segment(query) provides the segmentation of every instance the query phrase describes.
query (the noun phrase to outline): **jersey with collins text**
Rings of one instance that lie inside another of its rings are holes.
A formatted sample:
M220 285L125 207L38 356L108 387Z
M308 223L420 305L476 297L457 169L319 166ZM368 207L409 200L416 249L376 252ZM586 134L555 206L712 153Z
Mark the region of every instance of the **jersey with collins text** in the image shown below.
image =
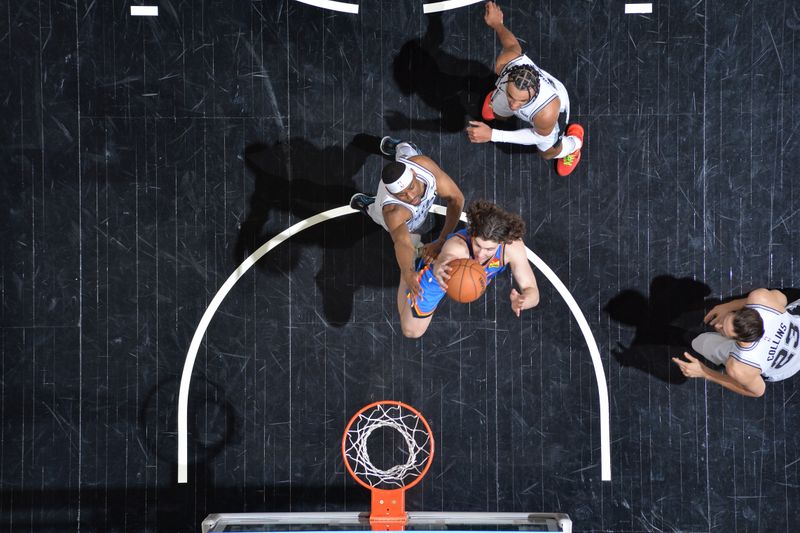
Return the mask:
M743 363L760 369L765 381L779 381L789 378L800 370L800 317L785 312L781 314L776 310L766 306L755 304L746 306L755 309L762 318L765 332L762 338L745 348L738 345L731 354L735 359Z

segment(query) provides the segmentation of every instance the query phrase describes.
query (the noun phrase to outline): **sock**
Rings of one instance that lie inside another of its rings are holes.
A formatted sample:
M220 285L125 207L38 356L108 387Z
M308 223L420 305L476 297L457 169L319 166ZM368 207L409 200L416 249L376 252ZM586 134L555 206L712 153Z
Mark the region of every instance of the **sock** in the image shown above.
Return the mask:
M560 153L556 156L556 159L560 159L578 150L582 147L582 142L578 137L574 136L566 136L562 138L562 149Z

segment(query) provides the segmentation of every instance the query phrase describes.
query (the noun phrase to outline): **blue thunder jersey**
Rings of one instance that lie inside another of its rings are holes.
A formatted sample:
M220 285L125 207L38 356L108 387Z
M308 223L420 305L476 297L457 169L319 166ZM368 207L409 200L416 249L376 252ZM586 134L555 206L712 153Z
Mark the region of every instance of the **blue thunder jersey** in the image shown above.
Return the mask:
M418 269L418 279L422 293L416 300L412 300L407 296L411 305L412 315L416 318L425 318L433 314L446 293L433 275L432 264L427 264ZM490 258L482 265L487 276L487 286L497 274L505 270L506 266L504 255L506 243L501 243ZM461 238L466 242L471 259L474 259L472 248L471 237L464 229L448 235L447 239L454 238Z
M788 312L780 313L776 310L766 306L755 304L746 305L757 311L763 322L764 328L764 335L748 347L736 346L730 355L739 361L750 366L760 369L763 379L771 382L784 380L792 376L800 370L800 318Z
M436 198L437 192L437 188L435 176L428 170L422 166L408 159L401 158L397 160L403 163L414 171L417 179L421 180L425 185L425 191L422 197L419 205L415 206L402 201L389 193L386 189L385 185L381 180L376 195L376 203L381 206L381 210L385 205L396 204L402 206L411 213L411 217L406 223L408 231L412 233L422 226Z

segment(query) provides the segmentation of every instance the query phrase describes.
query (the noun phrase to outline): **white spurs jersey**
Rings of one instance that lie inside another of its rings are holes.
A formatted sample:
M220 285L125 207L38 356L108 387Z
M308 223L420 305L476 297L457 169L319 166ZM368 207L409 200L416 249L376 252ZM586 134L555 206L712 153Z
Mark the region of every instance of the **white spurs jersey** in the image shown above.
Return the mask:
M401 158L397 160L403 163L410 167L416 174L416 178L422 181L425 185L425 189L420 204L415 206L404 202L389 193L381 180L376 195L376 202L382 208L387 205L394 204L400 205L407 209L411 214L411 218L406 222L409 232L413 232L422 226L436 198L437 190L435 177L430 171L418 164L408 159Z
M519 119L530 123L535 115L556 98L560 98L560 106L559 111L567 113L567 123L569 118L569 99L565 86L557 79L536 65L528 56L523 54L507 63L502 70L495 86L505 93L509 72L514 66L523 65L531 65L538 72L540 80L538 93L532 100L513 112Z
M765 381L779 381L789 378L800 370L800 317L785 312L781 314L776 310L766 306L755 304L751 304L746 306L755 309L762 318L765 332L762 338L745 348L738 345L731 355L737 360L743 363L760 369Z

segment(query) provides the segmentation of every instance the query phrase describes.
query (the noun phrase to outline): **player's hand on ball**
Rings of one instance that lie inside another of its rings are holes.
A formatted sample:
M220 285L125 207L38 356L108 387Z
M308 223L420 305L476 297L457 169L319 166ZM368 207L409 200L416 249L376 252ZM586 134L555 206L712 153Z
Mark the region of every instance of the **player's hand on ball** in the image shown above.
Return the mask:
M517 290L512 288L510 295L511 305L512 309L518 318L519 317L524 307L526 300L525 296L517 291Z
M485 22L489 27L494 29L498 26L503 25L503 14L502 10L498 7L496 3L492 1L488 1L485 6L485 11L484 18Z
M442 289L447 290L448 287L447 282L450 278L452 268L447 264L436 264L433 274Z
M685 377L694 378L704 377L706 367L696 358L687 352L684 352L684 357L689 361L685 361L679 358L673 357L672 361L676 363Z
M408 270L403 273L404 280L408 288L407 296L412 302L416 300L421 295L423 291L420 286L416 270Z
M466 130L469 140L474 143L485 143L491 141L492 129L485 123L478 121L470 121Z
M429 264L436 260L443 246L444 242L438 240L427 244L423 245L421 252L421 256L426 264Z

